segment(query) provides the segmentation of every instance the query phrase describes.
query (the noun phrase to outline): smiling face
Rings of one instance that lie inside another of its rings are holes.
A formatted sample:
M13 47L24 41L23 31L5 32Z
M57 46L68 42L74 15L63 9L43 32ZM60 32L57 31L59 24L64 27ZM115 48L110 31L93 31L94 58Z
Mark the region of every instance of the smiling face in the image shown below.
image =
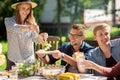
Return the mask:
M19 11L19 13L21 17L21 19L25 19L27 17L31 10L31 5L27 3L23 3L18 5Z
M84 25L80 24L73 24L71 29L68 35L69 40L71 44L74 49L75 52L80 50L78 49L81 47L82 43L82 42L85 38L85 34L86 28Z
M84 38L84 37L81 33L80 35L80 30L72 29L71 30L68 36L70 41L71 45L75 46L76 45L81 45Z
M110 26L105 27L101 27L101 29L99 25L99 29L97 29L94 35L95 40L97 40L97 41L99 45L99 46L104 45L108 45L110 41Z

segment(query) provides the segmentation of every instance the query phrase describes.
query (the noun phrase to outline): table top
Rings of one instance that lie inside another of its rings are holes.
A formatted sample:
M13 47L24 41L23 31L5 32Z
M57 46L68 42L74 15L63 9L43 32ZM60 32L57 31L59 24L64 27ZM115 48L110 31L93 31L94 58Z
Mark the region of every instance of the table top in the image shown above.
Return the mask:
M29 76L27 77L19 77L18 80L35 80L33 79L38 80L48 80L42 76Z
M80 73L80 80L107 80L107 77L99 76L95 76L86 74L82 74L82 76ZM44 77L39 75L40 76L31 76L23 77L19 76L18 79L19 80L48 80ZM0 80L10 80L8 77L4 76L0 76Z
M90 74L91 75L87 74L80 74L80 80L107 80L107 77L101 76L94 76ZM48 80L42 76L28 76L30 77L26 77L22 78L24 77L19 78L19 80L35 80L33 79L38 80Z

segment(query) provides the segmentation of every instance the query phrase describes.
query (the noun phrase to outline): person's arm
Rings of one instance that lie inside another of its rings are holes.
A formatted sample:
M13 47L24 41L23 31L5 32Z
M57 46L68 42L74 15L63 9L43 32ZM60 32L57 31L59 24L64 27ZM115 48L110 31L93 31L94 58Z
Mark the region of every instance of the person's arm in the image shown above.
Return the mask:
M104 67L97 64L91 61L87 60L85 60L86 68L89 69L93 69L106 76L115 76L120 75L120 62L118 63L114 66L110 68Z
M39 35L40 30L39 32L39 27L36 25L25 25L15 24L21 26L21 30L24 32L25 31L33 30L37 32Z
M77 67L77 63L75 59L68 55L64 53L62 53L61 55L61 59L69 64L74 67ZM65 55L63 56L62 57L63 54Z
M53 50L55 51L51 51L52 56L56 59L61 59L69 64L74 67L77 67L77 63L75 59L68 55L64 53L59 51L60 50Z
M34 30L35 31L39 34L40 31L38 26L36 25L30 25L29 28L30 30Z
M85 62L86 69L93 69L97 71L102 74L103 74L103 71L104 67L97 64L92 61L88 60L83 61Z
M104 75L109 76L116 76L120 75L120 63L119 61L116 65L110 68L104 68L104 69L103 72L104 70Z
M58 50L51 51L47 51L39 50L40 51L36 51L36 53L45 63L49 63L50 61L48 56L46 56L46 54L50 54L56 59L61 59L66 62L72 66L77 67L77 63L76 60L73 59L73 58L66 54L61 52Z
M48 64L49 62L49 58L46 52L46 51L43 50L39 50L35 52L39 58L41 58L43 61L44 62Z

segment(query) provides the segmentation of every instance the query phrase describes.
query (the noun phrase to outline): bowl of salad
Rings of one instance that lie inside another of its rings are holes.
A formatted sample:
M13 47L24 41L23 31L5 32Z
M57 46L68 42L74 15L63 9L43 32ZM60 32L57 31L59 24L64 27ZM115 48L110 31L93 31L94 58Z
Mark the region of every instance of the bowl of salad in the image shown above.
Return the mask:
M25 62L17 64L18 70L18 74L21 76L31 76L35 74L37 67L38 66L34 63Z

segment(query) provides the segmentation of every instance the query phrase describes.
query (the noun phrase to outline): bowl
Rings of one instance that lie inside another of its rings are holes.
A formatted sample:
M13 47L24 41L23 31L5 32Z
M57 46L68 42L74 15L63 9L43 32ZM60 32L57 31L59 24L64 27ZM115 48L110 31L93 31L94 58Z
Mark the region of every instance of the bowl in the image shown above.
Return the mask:
M35 74L36 70L36 65L34 63L25 62L17 64L18 70L18 74L21 76L31 76Z
M46 66L48 67L43 67L42 70L42 74L45 78L50 79L56 79L58 75L59 75L65 72L65 66Z

